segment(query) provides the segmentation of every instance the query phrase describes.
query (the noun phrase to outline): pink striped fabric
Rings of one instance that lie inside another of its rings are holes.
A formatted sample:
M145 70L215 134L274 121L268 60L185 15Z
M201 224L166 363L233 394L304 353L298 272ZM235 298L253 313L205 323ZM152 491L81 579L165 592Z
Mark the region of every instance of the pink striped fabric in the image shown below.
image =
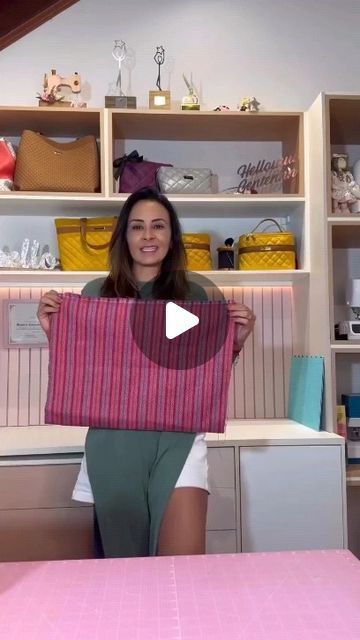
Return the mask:
M165 301L112 298L89 298L67 293L63 297L59 312L52 317L50 342L48 394L45 410L45 422L50 424L84 426L134 430L197 432L224 432L228 390L230 380L234 331L234 321L224 322L224 302L181 302L177 303L196 315L200 315L200 324L171 342L165 336ZM138 326L145 311L146 315L146 332L144 344L150 339L153 353L161 350L161 366L147 357L134 338L131 326L131 320ZM219 338L221 347L206 363L190 368L182 368L196 352L203 360L204 351Z

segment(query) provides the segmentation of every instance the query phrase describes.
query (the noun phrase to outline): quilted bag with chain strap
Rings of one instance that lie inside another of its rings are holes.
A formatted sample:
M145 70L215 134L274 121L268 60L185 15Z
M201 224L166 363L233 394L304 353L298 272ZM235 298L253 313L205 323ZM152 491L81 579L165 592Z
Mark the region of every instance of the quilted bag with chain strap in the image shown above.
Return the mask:
M169 194L203 194L212 193L212 173L210 169L194 169L162 166L157 171L156 175L158 188L162 193Z

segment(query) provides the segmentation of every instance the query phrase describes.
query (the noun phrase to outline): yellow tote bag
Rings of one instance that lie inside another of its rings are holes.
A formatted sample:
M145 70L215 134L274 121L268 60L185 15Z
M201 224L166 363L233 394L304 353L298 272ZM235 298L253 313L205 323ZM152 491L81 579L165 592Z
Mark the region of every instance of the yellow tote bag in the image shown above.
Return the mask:
M63 218L55 219L60 261L62 270L87 271L104 271L108 270L108 250L111 237L116 224L117 218L102 217L104 218Z
M296 268L295 238L293 233L283 230L276 220L267 218L259 223L251 232L240 236L238 246L238 268L242 270L284 270ZM270 222L277 227L277 231L269 232L256 232L259 226L265 222Z
M182 236L186 252L188 262L187 267L189 271L193 271L212 270L212 263L210 249L210 238L209 234L192 233L194 234L184 233Z

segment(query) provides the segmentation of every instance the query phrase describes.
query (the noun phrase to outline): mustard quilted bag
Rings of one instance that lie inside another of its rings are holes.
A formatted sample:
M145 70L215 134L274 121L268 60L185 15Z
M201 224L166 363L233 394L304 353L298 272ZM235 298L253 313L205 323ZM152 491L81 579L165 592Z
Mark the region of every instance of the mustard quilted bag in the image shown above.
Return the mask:
M104 271L108 270L108 249L112 233L116 223L116 218L103 217L105 218L66 218L55 219L61 268L64 270L85 271Z
M238 246L238 268L242 270L283 270L296 268L295 238L293 233L283 230L276 220L267 218L259 223L250 233L240 236ZM264 222L270 222L277 227L278 231L268 232L255 232Z
M182 235L187 257L187 267L189 271L197 271L212 270L212 263L210 249L210 238L209 234L194 233L194 234L187 233L182 234Z

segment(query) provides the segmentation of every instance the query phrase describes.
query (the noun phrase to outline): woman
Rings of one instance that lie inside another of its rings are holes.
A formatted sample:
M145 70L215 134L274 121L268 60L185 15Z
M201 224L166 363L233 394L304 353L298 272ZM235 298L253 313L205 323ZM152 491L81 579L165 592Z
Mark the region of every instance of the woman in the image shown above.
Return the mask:
M205 532L208 490L207 477L206 445L204 434L130 431L92 428L88 431L83 459L73 498L81 501L94 502L104 551L106 557L190 554L205 553ZM111 240L109 254L110 272L107 278L90 281L81 292L83 296L136 297L144 299L178 299L207 300L205 292L199 285L190 282L186 273L186 257L181 235L181 229L175 210L166 197L151 189L143 189L132 194L124 204ZM229 305L229 314L236 323L234 352L238 353L254 325L255 317L245 305L234 303ZM55 291L48 291L40 300L38 318L45 333L49 336L51 315L59 310L61 299Z

